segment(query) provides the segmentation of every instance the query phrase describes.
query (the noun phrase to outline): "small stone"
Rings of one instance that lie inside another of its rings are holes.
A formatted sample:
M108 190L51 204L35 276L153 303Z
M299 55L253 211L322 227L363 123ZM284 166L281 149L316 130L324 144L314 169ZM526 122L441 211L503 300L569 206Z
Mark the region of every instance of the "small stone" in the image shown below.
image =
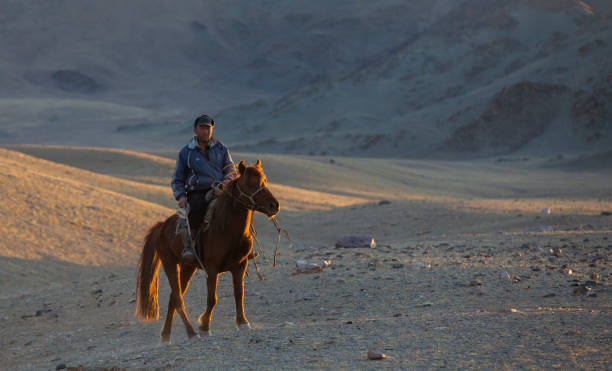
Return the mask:
M66 364L62 363L61 363L56 366L56 370L60 370L65 369L67 368Z
M587 289L584 286L580 285L582 286L575 287L573 290L573 295L576 296L582 296L586 294Z
M557 295L554 293L549 293L544 295L541 297L546 298L555 297Z
M370 360L382 360L386 358L387 357L385 354L377 352L372 351L368 351L367 354L367 358Z
M508 272L504 271L502 272L500 272L500 279L502 280L506 280L510 281L511 279L510 274L509 276Z
M402 268L404 265L401 263L394 263L392 266L392 268L397 269Z
M588 280L584 282L584 286L587 287L593 288L594 287L597 285L596 281L590 280Z
M592 280L596 280L600 279L600 274L596 272L591 272L589 276Z
M377 246L372 236L368 235L347 235L342 237L337 241L335 246L338 248L357 248L362 247L373 248Z
M102 289L95 289L91 291L91 294L94 296L100 295L104 292L103 291Z
M37 309L35 316L40 317L38 316L42 316L44 314L48 313L52 311L51 309L39 309L38 311Z
M471 282L470 280L469 286L478 286L482 285L482 284L481 280L472 280Z
M595 290L589 289L586 292L585 297L597 297L597 294Z

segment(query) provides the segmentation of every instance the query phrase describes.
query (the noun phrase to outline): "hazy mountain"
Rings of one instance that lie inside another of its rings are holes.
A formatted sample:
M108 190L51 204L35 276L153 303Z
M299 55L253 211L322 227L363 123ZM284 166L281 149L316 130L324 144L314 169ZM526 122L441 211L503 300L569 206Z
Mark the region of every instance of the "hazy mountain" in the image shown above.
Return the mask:
M301 2L297 1L182 1L180 7L168 1L89 2L73 1L4 1L0 15L0 45L4 51L0 69L0 141L11 142L174 148L190 137L192 116L202 111L213 113L219 123L215 133L235 149L279 152L376 156L486 155L519 151L543 153L598 151L611 147L612 139L612 3L602 0L585 2L530 0L517 1L483 0Z

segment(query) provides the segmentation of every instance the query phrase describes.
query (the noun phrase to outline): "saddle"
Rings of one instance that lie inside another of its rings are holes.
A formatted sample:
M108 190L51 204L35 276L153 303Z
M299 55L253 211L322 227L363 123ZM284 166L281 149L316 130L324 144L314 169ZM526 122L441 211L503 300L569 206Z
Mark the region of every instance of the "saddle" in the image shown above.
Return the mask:
M192 238L196 240L197 233L205 232L208 228L214 216L214 212L218 194L221 194L214 188L208 191L205 196L206 200L208 203L207 209L202 224L202 228L200 228L196 231L191 228ZM176 211L178 217L175 230L176 235L180 235L181 231L187 228L187 216L190 210L186 209L180 208Z

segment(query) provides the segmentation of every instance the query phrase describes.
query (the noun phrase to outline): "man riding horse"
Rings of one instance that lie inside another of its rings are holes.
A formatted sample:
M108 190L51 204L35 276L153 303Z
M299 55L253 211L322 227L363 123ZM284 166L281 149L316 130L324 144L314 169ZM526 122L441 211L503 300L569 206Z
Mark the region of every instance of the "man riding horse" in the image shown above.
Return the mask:
M194 137L179 151L171 184L174 196L178 203L179 208L186 209L188 213L189 229L184 219L179 219L177 231L181 235L184 247L182 251L182 257L185 262L195 264L195 256L190 242L196 237L188 232L190 228L192 234L196 233L204 220L210 200L205 196L214 184L227 183L235 177L236 170L228 149L222 142L212 136L213 129L215 122L211 116L203 114L195 118L193 125Z

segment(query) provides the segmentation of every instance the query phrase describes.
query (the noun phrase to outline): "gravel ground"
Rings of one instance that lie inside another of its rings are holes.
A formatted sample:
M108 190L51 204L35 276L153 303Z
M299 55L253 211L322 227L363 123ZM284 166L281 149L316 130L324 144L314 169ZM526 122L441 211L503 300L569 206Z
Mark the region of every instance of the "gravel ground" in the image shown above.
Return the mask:
M222 276L219 286L219 302L213 317L213 336L188 341L181 321L175 318L172 345L159 345L160 322L138 323L133 316L134 270L92 271L90 278L60 288L33 291L19 297L0 301L2 328L3 367L7 369L53 369L64 366L88 369L104 368L251 369L290 369L307 368L340 369L400 368L404 369L463 368L505 369L610 369L612 328L611 266L609 262L612 245L607 232L582 231L578 232L547 232L518 235L493 234L449 239L405 240L371 249L338 249L332 246L295 245L291 251L283 249L277 269L261 263L266 280L259 282L251 266L246 286L247 315L253 326L252 331L240 332L235 328L230 275ZM188 313L194 323L204 306L204 275L198 272L186 296ZM295 258L316 262L328 258L332 264L319 273L296 275ZM168 286L162 277L160 302L163 309L168 297ZM384 353L384 360L367 360L367 351Z

